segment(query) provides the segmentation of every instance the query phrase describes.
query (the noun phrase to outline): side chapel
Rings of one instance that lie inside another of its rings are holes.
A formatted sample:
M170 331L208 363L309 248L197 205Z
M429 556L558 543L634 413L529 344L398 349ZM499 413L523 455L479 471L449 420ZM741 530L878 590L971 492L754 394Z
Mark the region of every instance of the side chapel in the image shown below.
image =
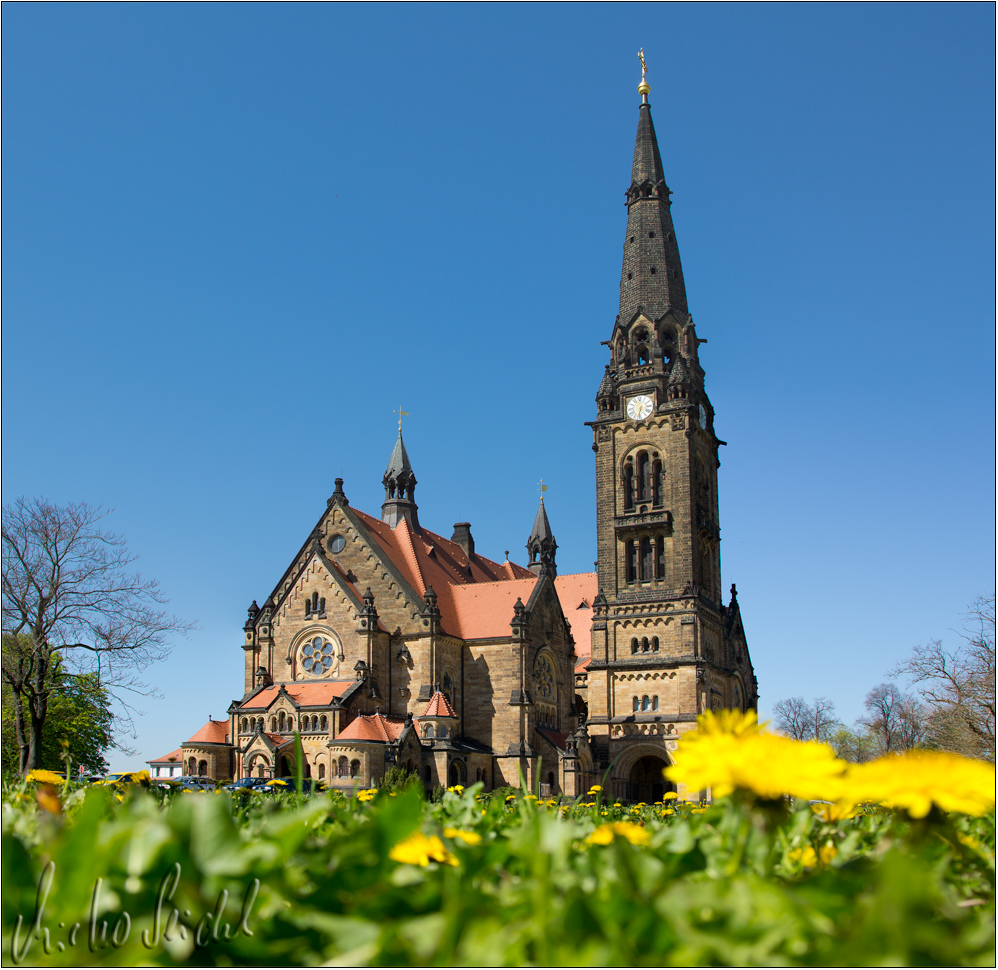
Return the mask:
M661 770L681 755L681 738L705 709L757 707L757 689L734 586L723 604L717 483L719 444L687 297L664 173L643 74L624 240L619 309L607 344L610 358L598 387L592 429L596 468L597 572L559 576L555 540L542 498L528 541L526 565L489 560L477 552L469 523L459 521L448 539L421 526L415 494L417 482L400 430L383 479L384 500L378 517L353 508L338 478L317 523L263 604L251 603L243 629L243 695L232 701L225 720L211 720L167 760L179 760L187 773L226 777L292 775L297 731L301 737L304 775L347 790L376 785L390 765L416 772L427 786L482 783L487 790L525 780L545 793L575 796L602 780L615 798L653 801L668 789Z

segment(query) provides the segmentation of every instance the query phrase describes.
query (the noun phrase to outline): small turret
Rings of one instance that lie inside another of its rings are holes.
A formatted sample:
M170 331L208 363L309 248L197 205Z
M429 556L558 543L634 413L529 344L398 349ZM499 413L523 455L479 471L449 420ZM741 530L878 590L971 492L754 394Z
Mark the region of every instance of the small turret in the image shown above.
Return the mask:
M417 512L418 508L414 499L414 490L417 483L404 444L400 429L383 481L385 488L385 500L382 506L382 520L394 529L402 519L406 519L413 528L419 529Z
M526 545L529 555L528 568L538 575L546 565L552 575L556 574L555 555L557 547L546 512L542 495L532 531Z

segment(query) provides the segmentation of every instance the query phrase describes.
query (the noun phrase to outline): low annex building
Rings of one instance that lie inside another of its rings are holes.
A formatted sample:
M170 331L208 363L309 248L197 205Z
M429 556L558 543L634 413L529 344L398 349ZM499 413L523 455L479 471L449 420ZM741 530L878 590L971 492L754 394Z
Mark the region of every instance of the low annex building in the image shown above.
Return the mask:
M653 800L665 794L662 769L681 755L681 738L705 709L756 707L758 694L734 585L726 606L722 598L717 473L720 441L699 355L700 345L688 304L665 176L648 100L644 76L629 187L618 312L606 342L610 359L599 376L592 429L596 471L597 572L558 576L556 544L542 498L527 544L527 565L492 561L477 553L469 522L457 522L449 540L419 524L415 477L400 430L386 470L380 517L352 508L339 478L314 528L261 607L252 602L243 630L243 695L231 702L226 722L212 720L180 748L188 773L217 777L293 775L299 737L303 774L346 789L374 785L393 764L417 773L427 786L482 782L487 790L524 780L553 794L578 795L600 781L614 797Z

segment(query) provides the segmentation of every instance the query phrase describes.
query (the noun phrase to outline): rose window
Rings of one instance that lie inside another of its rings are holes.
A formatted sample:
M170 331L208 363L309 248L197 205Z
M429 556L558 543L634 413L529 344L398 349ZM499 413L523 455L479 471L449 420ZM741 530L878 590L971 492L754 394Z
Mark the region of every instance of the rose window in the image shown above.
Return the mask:
M554 693L554 676L550 661L547 657L543 656L535 662L535 679L536 689L539 696L545 698L553 697Z
M302 669L307 673L317 676L330 672L336 663L335 648L331 642L321 637L317 636L305 643L302 647L300 652Z

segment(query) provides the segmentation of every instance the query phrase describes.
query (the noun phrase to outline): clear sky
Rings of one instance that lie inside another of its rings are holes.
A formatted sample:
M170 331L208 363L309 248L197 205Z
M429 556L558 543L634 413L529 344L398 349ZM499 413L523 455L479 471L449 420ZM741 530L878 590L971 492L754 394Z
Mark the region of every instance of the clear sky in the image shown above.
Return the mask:
M994 587L995 10L991 4L630 5L58 4L3 4L3 493L109 505L144 573L159 578L175 612L200 628L146 675L163 697L142 701L135 757L112 756L119 770L169 752L242 693L241 629L250 600L264 601L320 515L339 475L352 505L377 515L401 403L423 525L449 536L454 521L469 520L481 554L523 560L543 476L561 573L591 570L595 553L594 465L589 428L617 306L627 187L638 112L638 47L643 47L687 286L722 448L719 474L723 582L736 582L765 713L783 696L829 696L847 722L861 714L863 697L916 642L950 636L973 597Z

